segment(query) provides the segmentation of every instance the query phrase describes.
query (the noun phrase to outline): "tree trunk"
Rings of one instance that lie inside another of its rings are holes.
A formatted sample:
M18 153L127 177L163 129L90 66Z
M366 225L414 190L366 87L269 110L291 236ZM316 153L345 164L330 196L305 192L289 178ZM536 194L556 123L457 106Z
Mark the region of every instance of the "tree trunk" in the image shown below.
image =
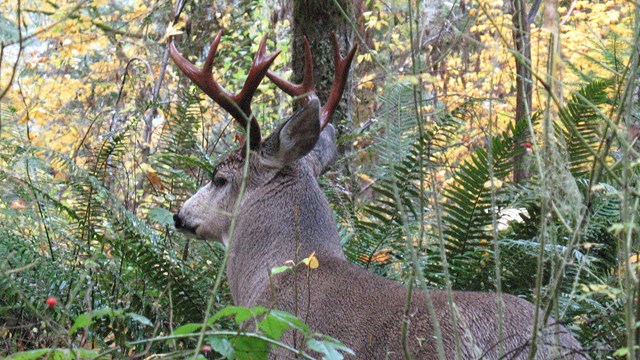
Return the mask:
M530 21L535 15L533 10L537 11L538 1L532 7L532 14L527 15L525 0L512 0L511 8L513 23L513 36L516 52L515 56L516 70L516 86L517 90L516 97L516 111L515 118L517 123L524 121L526 122L530 116L530 110L532 102L532 77L530 69L531 59L530 28ZM530 160L526 151L520 151L514 158L514 181L517 183L522 183L528 180L530 176L529 170L530 164ZM525 131L521 137L517 141L518 146L523 146L529 140L529 131Z
M336 6L332 0L295 0L293 11L293 38L292 54L293 82L302 82L305 55L303 44L303 36L306 36L309 41L313 56L314 78L316 86L316 91L321 102L325 104L333 84L334 72L333 45L331 39L332 32L336 33L343 56L353 45L353 32L350 25L343 15L341 10ZM330 121L336 126L339 135L350 132L353 125L352 119L353 101L353 91L352 70L346 85L342 99ZM340 6L348 16L352 17L353 7L350 0L337 0ZM339 152L343 153L346 149L342 148Z

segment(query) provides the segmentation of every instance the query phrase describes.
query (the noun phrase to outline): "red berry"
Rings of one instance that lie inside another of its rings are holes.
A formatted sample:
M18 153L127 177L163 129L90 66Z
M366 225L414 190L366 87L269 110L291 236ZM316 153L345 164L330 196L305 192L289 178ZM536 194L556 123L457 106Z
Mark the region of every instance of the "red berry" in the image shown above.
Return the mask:
M531 149L532 145L530 144L532 143L526 142L522 145L528 149Z
M204 346L203 344L201 351L206 354L211 352L212 351L212 347L210 345L206 344Z
M57 301L55 297L51 297L47 298L46 302L49 308L54 308L57 303Z

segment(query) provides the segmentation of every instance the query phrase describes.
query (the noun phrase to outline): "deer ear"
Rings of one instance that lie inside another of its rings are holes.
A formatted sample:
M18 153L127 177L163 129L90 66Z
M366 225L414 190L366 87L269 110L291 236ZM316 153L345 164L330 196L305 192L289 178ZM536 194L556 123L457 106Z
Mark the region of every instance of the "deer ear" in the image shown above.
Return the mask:
M262 151L263 155L268 162L270 166L282 167L295 161L306 155L313 149L317 142L320 134L319 113L320 106L317 98L311 100L304 106L293 114L290 118L278 127L265 141L262 147Z
M328 124L323 131L322 131L316 144L307 157L312 168L313 173L316 178L328 170L328 168L334 164L338 156L338 152L337 150L335 129L332 124Z

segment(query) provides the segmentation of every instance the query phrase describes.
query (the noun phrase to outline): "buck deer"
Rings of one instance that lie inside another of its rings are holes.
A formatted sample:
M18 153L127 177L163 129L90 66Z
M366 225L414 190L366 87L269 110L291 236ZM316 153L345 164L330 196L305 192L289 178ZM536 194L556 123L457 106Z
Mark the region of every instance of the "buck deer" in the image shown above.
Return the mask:
M170 55L182 72L224 109L248 132L245 143L220 161L210 182L189 199L174 216L176 229L201 239L221 241L229 248L227 271L228 281L235 304L243 306L264 306L297 313L311 328L340 340L352 349L360 359L399 359L408 355L415 359L459 358L466 359L497 359L500 353L505 359L527 359L534 327L534 305L514 296L502 295L503 325L500 337L498 317L498 296L491 293L469 292L453 292L451 307L445 290L414 291L406 310L407 290L405 286L375 275L351 263L345 258L330 207L316 178L337 159L335 130L328 122L341 97L356 47L342 57L334 36L335 73L331 93L325 105L320 106L312 76L312 60L308 41L304 41L306 56L303 83L293 84L268 71L277 54L267 57L263 38L242 90L237 94L228 93L212 76L213 61L222 34L218 31L202 69L198 69L180 54L173 43L169 44ZM252 97L264 76L268 76L283 91L299 99L303 106L264 140L250 106ZM579 343L563 327L550 320L537 335L537 359L566 358L586 358ZM291 260L297 262L314 251L320 266L309 272L284 272L269 279L270 270ZM232 216L237 200L240 204L233 231ZM405 341L401 335L403 320L408 323ZM289 335L284 341L293 344L294 335Z

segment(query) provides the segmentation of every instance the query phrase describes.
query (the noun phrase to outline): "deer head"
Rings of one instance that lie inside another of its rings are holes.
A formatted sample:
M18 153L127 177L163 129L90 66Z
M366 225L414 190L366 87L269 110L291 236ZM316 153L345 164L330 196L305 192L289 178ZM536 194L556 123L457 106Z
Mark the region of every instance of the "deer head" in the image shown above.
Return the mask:
M341 97L356 48L355 45L345 57L340 56L337 41L333 36L336 69L334 83L327 103L321 107L315 89L310 48L306 38L304 42L306 56L303 84L292 84L267 70L279 53L270 56L266 55L266 36L262 40L244 86L239 93L233 94L224 89L213 77L211 73L216 51L222 34L221 30L214 39L202 69L198 69L180 54L173 43L169 44L170 55L182 72L234 118L239 126L245 129L247 143L241 144L218 163L211 180L186 202L174 217L175 225L178 230L192 234L199 238L228 242L232 214L244 183L243 200L265 197L268 186L281 181L290 173L299 175L303 173L315 178L336 159L335 132L329 121ZM298 99L302 106L289 118L280 124L271 135L263 139L256 119L251 110L251 99L265 74L284 91Z

